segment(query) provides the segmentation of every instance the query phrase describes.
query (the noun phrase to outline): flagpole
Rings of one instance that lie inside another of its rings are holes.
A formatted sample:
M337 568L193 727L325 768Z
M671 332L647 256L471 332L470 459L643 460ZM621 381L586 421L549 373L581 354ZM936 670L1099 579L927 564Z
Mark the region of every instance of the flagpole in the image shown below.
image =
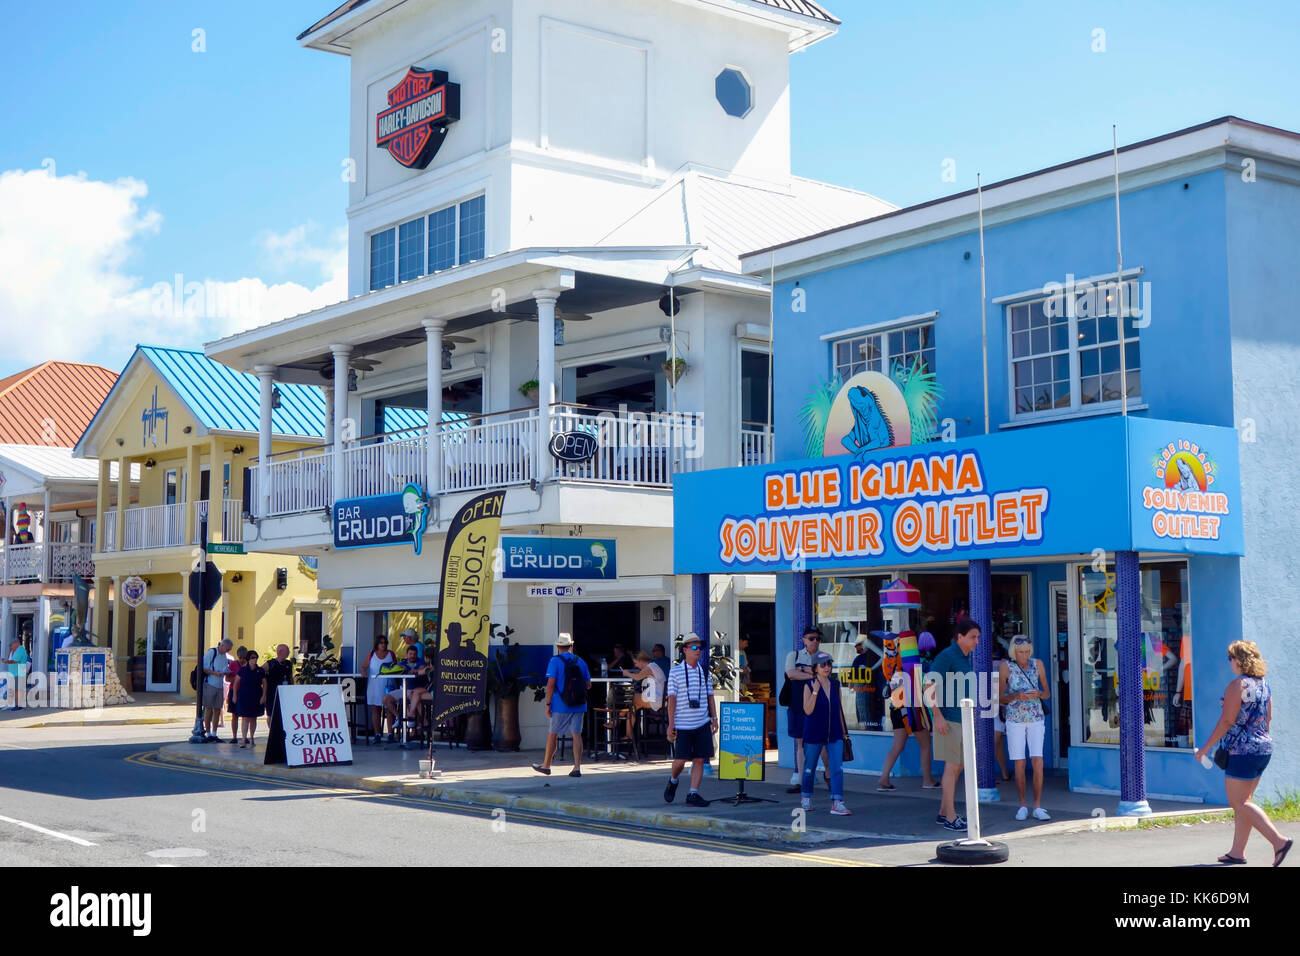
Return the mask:
M1116 290L1118 318L1118 334L1121 381L1121 415L1127 417L1126 321L1128 311L1124 306L1124 291L1121 224L1120 213L1120 195L1117 138L1117 128L1114 123L1112 127L1113 141L1113 157L1117 254L1117 286Z
M982 343L984 432L989 435L990 427L989 394L987 327L986 312L986 282L984 236L982 204L982 186L981 175L977 173L977 191L980 267L980 299Z

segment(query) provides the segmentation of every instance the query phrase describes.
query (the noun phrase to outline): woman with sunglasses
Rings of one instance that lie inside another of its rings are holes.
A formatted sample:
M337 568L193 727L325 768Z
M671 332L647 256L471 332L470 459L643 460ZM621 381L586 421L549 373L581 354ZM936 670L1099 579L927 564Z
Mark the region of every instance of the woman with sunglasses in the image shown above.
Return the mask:
M844 735L844 722L841 705L840 687L833 675L833 658L824 651L813 656L813 678L805 683L802 709L805 716L803 731L804 760L801 782L801 808L810 811L814 777L818 754L825 749L830 771L831 815L847 815L851 813L843 803L843 777L842 766Z
M1025 798L1025 759L1027 750L1033 767L1034 819L1049 820L1050 816L1041 806L1043 782L1043 744L1045 733L1045 719L1042 701L1051 697L1043 663L1032 657L1032 642L1025 634L1015 634L1011 641L1011 656L1000 664L999 697L1005 708L1006 739L1008 754L1015 767L1015 777L1020 805L1015 818L1022 821L1030 815Z
M1217 860L1226 865L1246 864L1245 849L1252 828L1257 829L1269 842L1274 850L1273 867L1280 866L1292 847L1294 840L1285 838L1252 798L1263 772L1271 760L1273 742L1270 733L1272 710L1271 690L1265 678L1267 666L1255 642L1235 641L1228 646L1228 660L1234 676L1221 699L1221 716L1206 744L1195 753L1196 759L1204 761L1219 743L1227 751L1225 791L1234 813L1234 834L1231 849Z

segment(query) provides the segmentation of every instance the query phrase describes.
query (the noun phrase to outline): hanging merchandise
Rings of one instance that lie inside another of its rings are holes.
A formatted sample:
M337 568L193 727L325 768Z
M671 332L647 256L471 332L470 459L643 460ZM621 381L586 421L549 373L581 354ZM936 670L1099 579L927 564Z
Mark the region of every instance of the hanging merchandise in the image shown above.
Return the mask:
M919 590L906 582L894 578L880 590L880 606L882 610L901 609L920 609L920 595Z
M35 539L31 529L32 518L27 509L25 502L20 502L13 513L14 541L18 544L26 544L33 543Z

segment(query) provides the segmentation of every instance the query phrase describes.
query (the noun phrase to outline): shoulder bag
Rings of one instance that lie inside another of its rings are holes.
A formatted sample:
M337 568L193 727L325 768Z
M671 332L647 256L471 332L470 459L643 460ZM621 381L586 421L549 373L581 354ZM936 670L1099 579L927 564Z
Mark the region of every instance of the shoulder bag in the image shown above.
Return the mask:
M837 701L841 726L843 734L843 745L842 760L845 762L852 761L854 756L851 741L843 708L842 703L838 698L839 692L839 687L838 682L832 679L831 684L832 690L837 696Z
M1027 682L1034 686L1038 686L1036 659L1030 659L1035 665L1034 671L1035 677L1031 681L1028 674L1013 660L1009 660L1008 663L1015 667L1020 672ZM1045 719L1050 714L1049 701L1043 698L1039 698L1039 703ZM1041 690L1045 688L1038 688Z

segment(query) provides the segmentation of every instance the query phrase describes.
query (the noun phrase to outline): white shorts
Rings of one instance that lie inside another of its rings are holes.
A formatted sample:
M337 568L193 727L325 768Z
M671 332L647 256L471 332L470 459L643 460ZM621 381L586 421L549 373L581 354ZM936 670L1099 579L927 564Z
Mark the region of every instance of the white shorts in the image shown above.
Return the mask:
M1007 722L1006 727L1006 742L1008 755L1011 760L1025 760L1027 746L1029 757L1041 758L1043 754L1043 745L1045 730L1045 721L1041 719L1033 722Z

